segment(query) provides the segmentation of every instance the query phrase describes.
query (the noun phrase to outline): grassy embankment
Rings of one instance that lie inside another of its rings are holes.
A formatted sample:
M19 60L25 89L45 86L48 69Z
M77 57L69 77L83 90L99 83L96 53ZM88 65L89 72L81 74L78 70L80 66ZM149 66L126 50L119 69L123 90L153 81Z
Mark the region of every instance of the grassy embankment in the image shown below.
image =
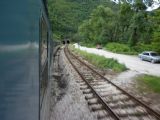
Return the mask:
M145 75L137 77L137 81L141 83L146 85L149 89L157 93L160 93L160 77L153 76L149 75Z
M92 64L99 68L104 69L111 69L116 72L121 72L127 70L126 66L124 64L120 64L117 60L110 58L106 58L103 56L101 56L89 53L86 52L75 48L73 46L69 48L72 49L75 54L78 54L84 58Z
M90 48L96 48L96 45L95 45L91 43L87 43L81 42L80 45L83 46Z
M139 45L133 47L129 47L129 46L128 44L124 44L120 43L111 42L109 43L105 44L107 45L102 45L102 47L106 50L116 53L122 54L133 55L137 55L137 54L142 52L145 51L150 51L154 49L150 46L152 45L137 44ZM95 48L96 46L96 45L89 43L81 43L82 46L90 47Z
M129 46L125 44L115 43L107 43L109 44L105 45L105 49L111 51L115 53L126 54L134 55L139 53L138 52L134 50L135 49L129 47Z

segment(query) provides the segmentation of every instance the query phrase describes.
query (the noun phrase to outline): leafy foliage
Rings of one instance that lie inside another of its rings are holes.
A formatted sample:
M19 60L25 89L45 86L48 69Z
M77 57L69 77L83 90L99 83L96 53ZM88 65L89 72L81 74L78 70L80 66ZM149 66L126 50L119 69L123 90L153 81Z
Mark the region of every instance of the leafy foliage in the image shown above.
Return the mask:
M76 3L72 2L68 2L65 0L48 0L48 4L49 16L52 27L52 30L55 35L54 37L58 38L57 39L70 37L71 35L71 33L76 32L77 26L75 25L78 21L79 20L74 18L78 18L80 15L81 14L73 14L77 9L79 7Z
M114 5L114 4L105 0L48 0L48 6L49 18L51 23L51 27L54 34L54 38L59 39L68 38L72 38L75 33L77 32L78 28L78 27L82 22L84 20L90 17L89 16L89 15L93 9L97 7L98 5L102 4L104 5L109 4Z
M126 66L123 64L121 64L116 60L112 58L105 58L104 56L100 56L95 54L88 53L84 51L78 50L80 49L72 48L76 54L78 54L82 56L91 63L97 67L103 69L107 69L107 68L111 69L116 72L121 72L127 70Z
M116 43L112 42L114 43L108 43L105 47L105 49L109 50L113 52L127 54L137 54L137 52L133 50L128 46L124 44Z
M137 77L137 80L140 82L144 83L148 88L157 93L160 93L160 86L159 88L160 84L160 77L153 76L149 75L145 75Z
M120 5L120 9L117 11L110 7L103 6L99 6L95 9L93 11L91 14L89 19L84 21L79 27L79 35L86 40L87 43L91 42L95 44L99 44L105 45L109 43L110 42L114 42L126 44L126 46L130 46L130 49L128 49L128 53L134 53L136 48L138 48L136 51L137 52L141 51L146 50L147 46L148 46L149 50L154 50L158 52L160 52L160 47L158 47L160 44L160 38L159 40L160 34L160 26L159 28L160 24L158 21L160 21L160 13L156 11L150 12L145 11L146 7L141 0L136 0L134 4L131 5L127 3L121 4ZM123 45L122 45L118 47L122 47L119 52L120 53L124 51ZM116 44L109 44L108 46L112 47ZM142 47L142 46L145 48L139 48ZM113 49L112 49L111 47L112 51L114 51Z
M108 40L112 40L112 35L114 31L113 32L114 28L113 30L114 25L114 21L112 20L114 16L113 12L110 8L106 7L105 7L101 5L102 6L98 6L97 9L94 9L91 15L89 20L83 22L83 24L79 27L79 31L80 35L82 35L87 41L90 40L94 41L94 43L103 43L101 44L105 43L106 38L108 38ZM107 21L109 22L106 22ZM109 33L111 34L108 34Z
M80 42L84 44L91 45L93 46L97 44L101 44L104 46L111 42L123 44L130 47L129 53L137 51L141 51L149 49L150 50L154 50L160 53L160 14L160 10L158 10L147 12L146 9L146 5L149 6L153 4L153 0L146 0L142 2L142 0L127 0L133 4L129 4L126 0L120 0L124 2L122 3L116 4L113 2L106 0L48 0L48 4L49 16L52 27L53 35L55 39L60 39L69 38L76 42ZM122 47L123 50L123 46Z
M154 50L160 53L160 9L156 11L155 14L154 18L153 18L155 22L155 28L153 33L153 37L152 44Z

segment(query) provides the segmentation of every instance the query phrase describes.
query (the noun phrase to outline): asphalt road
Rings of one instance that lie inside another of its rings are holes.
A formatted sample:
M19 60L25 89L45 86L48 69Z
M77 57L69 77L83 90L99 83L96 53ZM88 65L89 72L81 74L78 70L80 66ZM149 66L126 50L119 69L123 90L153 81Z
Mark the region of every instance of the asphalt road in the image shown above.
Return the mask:
M79 45L75 44L75 47L79 47L82 50L84 50L88 52L89 53L93 53L104 56L107 58L112 58L116 59L121 63L125 64L127 67L128 68L131 70L136 71L140 73L153 75L158 76L160 76L160 64L158 63L153 64L149 62L145 61L141 61L138 57L139 56L127 55L126 55L114 53L104 50L93 48L88 48L81 46L77 46Z

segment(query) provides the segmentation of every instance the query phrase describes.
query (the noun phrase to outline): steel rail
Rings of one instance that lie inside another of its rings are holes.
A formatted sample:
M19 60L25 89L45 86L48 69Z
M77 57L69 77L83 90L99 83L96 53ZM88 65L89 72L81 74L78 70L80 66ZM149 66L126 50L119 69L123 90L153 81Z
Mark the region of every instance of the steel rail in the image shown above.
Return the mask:
M112 110L101 97L99 94L100 93L97 93L94 89L84 77L79 71L69 58L69 56L67 54L68 51L69 53L68 48L66 51L66 46L64 52L68 60L73 67L81 78L81 79L85 81L85 83L89 86L92 91L99 99L102 105L104 105L106 110L110 112L112 117L116 118L114 119L116 120L120 120L119 116L112 111Z
M72 53L70 51L68 48L69 47L66 48L71 55L78 60L83 64L86 66L92 71L100 76L100 77L108 82L117 88L125 94L131 98L142 106L145 107L148 112L153 114L156 118L160 120L160 114L152 109L153 108L148 107L147 105L136 98L121 88L109 80L98 72L91 67L81 60L76 56Z

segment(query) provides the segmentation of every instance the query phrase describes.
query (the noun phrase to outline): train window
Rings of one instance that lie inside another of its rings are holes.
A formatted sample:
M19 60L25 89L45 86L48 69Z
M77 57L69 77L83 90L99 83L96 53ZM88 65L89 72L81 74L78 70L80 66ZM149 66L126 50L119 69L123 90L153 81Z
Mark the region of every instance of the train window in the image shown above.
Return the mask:
M43 18L42 17L40 28L40 33L41 31L40 36L41 34L40 39L40 47L41 61L41 66L43 66L45 62L45 61L47 58L47 52L48 44L47 46L48 40L47 42L48 37L47 28L46 24Z
M43 16L40 21L40 105L41 105L43 101L43 97L46 89L47 88L48 80L48 58L47 60L48 56L48 36L47 25Z

